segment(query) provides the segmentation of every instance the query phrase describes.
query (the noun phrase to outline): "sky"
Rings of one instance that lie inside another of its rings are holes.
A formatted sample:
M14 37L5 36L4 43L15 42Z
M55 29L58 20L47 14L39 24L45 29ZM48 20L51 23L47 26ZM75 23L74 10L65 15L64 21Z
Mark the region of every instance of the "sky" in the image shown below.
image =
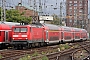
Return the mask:
M40 10L40 11L43 11L43 14L46 14L46 15L52 15L52 14L60 15L60 3L62 2L62 10L61 11L62 11L62 15L65 16L66 10L65 10L66 7L65 7L65 2L66 0L41 0L42 9L41 10L39 9L39 0L36 0L36 5L37 7L35 7L35 10L39 11ZM34 4L33 2L34 2L34 0L22 0L22 6L26 6L27 8L29 8L29 9L33 9L33 7L30 6L33 6ZM8 7L8 6L12 6L15 7L16 5L18 5L19 2L21 2L21 0L6 0L6 6L7 6L7 9L11 7ZM89 18L90 18L90 0L88 0L88 5L89 7L88 7L88 14L89 14ZM1 2L0 2L0 5L1 5ZM57 9L54 9L54 8L57 8ZM45 7L46 5L47 7ZM54 5L52 6L52 5ZM1 1L1 0L0 0Z

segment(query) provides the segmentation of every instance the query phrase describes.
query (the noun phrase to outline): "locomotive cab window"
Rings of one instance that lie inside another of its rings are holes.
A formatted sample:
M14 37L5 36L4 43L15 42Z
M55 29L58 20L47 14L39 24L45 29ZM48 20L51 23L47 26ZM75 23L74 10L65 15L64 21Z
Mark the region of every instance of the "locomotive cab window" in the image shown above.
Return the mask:
M13 31L15 32L19 32L20 28L14 28Z
M21 28L21 31L19 32L27 32L27 28Z
M27 32L27 28L14 28L14 32Z

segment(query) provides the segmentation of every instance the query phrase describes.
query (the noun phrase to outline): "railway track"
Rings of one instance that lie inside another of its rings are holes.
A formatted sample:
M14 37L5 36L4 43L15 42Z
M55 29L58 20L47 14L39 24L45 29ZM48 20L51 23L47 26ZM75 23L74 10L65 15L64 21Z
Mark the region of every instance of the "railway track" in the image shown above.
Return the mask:
M52 46L48 47L50 46L46 47L36 48L23 50L1 50L0 52L1 58L0 59L3 60L18 60L20 58L26 56L24 55L34 54L35 52L39 54L41 54L46 51L51 49L55 49L59 46L56 45L55 47L50 47ZM47 51L47 53L48 53L48 52Z
M67 44L71 47L68 49L60 50L59 48L61 47L59 45L51 46L44 47L38 48L29 49L25 50L1 50L0 53L1 58L0 59L3 60L17 60L27 55L27 59L28 58L32 60L35 60L40 59L45 56L48 57L49 60L57 60L55 59L60 60L60 59L65 60L65 55L67 60L67 58L70 60L71 59L75 59L75 54L77 51L86 50L84 51L89 51L88 48L90 48L90 41L85 41L87 42L79 42ZM83 48L84 47L86 48ZM64 56L64 59L63 58Z

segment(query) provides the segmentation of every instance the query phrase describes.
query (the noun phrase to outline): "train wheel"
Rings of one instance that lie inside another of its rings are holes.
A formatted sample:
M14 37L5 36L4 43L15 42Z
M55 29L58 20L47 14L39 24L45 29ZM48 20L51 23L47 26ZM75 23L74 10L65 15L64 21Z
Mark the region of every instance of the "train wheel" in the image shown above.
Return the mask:
M32 44L28 44L28 48L32 48Z
M39 43L35 43L35 46L38 47L39 47Z
M14 44L13 49L17 50L19 48L17 47L19 46L15 45Z
M22 45L18 45L19 50L20 49L23 49L23 46Z
M40 43L38 43L38 47L40 47Z
M44 43L44 46L47 46L47 43Z
M35 43L32 43L31 46L34 47L35 47Z
M44 45L43 41L41 44L40 42L40 46L43 47Z

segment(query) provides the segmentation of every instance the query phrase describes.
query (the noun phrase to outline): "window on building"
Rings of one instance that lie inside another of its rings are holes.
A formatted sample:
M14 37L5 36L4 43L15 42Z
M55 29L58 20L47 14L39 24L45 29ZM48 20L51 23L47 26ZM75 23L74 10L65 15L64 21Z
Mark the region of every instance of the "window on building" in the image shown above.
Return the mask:
M74 1L74 3L77 3L77 1Z
M76 13L74 13L74 17L76 17Z
M69 6L70 6L74 5L70 3Z
M69 7L69 9L72 9L72 7Z
M82 10L79 10L80 13L82 13Z
M72 13L68 14L71 16L72 16Z
M69 21L71 24L72 20L72 19L70 19Z
M74 6L77 6L76 2L75 4L74 2Z
M81 2L79 5L80 6L82 6Z
M83 10L83 7L81 7L79 8Z
M69 3L72 3L72 1L69 1Z
M74 13L77 13L77 9L74 9Z
M77 7L74 7L74 9L77 9Z
M78 20L74 20L74 23L78 22L76 21Z

